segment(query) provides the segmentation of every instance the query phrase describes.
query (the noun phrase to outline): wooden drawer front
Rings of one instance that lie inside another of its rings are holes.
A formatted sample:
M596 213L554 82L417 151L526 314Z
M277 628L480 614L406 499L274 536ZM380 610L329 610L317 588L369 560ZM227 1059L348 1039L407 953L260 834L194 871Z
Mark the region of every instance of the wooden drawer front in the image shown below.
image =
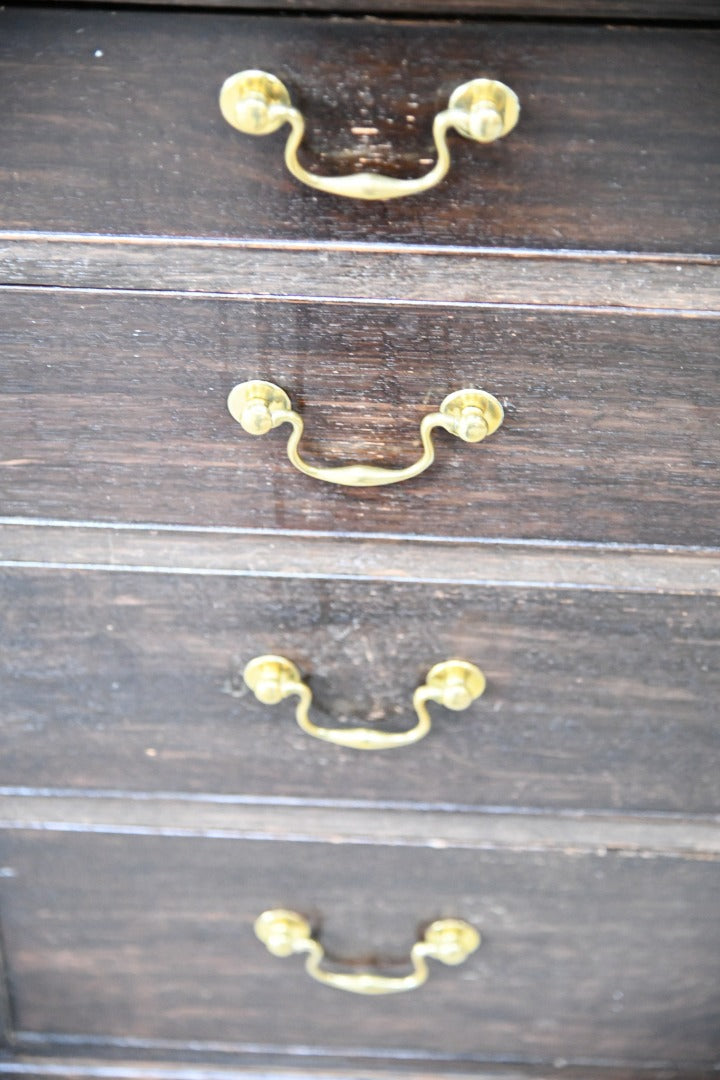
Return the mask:
M99 788L410 801L415 803L613 808L717 812L720 745L717 710L719 598L563 591L205 577L187 575L23 570L4 572L1 603L6 619L0 663L4 707L0 732L0 786ZM329 746L300 731L294 720L294 698L272 708L258 703L242 682L242 670L251 657L278 652L297 663L315 693L314 718L320 723L402 730L413 725L412 693L435 663L455 656L477 663L488 677L487 692L465 712L452 713L434 705L431 734L413 746L369 753Z
M6 9L0 13L0 59L5 103L0 130L3 158L0 192L5 228L99 233L222 236L301 240L310 239L713 253L717 248L718 195L716 102L720 91L720 35L708 30L487 23L401 23L169 13ZM238 134L222 119L216 102L220 85L232 72L261 66L285 80L309 124L304 160L316 171L332 174L370 168L413 177L429 169L432 119L457 85L482 74L501 79L514 89L523 105L520 124L508 138L485 148L453 135L451 175L440 187L416 198L369 204L317 194L288 177L282 161L283 133L261 139ZM359 135L355 129L377 129L377 135Z
M517 1058L709 1063L718 1052L716 963L720 922L717 862L686 859L447 850L357 845L344 848L323 844L15 832L3 835L2 916L14 1010L18 1031L101 1037L218 1041L236 1048L322 1048L342 1053L447 1054L472 1061L502 1054ZM275 958L253 937L253 920L273 906L296 909L319 926L330 956L368 966L394 961L385 973L401 974L420 927L439 917L463 917L483 934L482 946L459 968L432 963L429 981L421 990L380 999L359 997L316 985L303 971L302 957Z
M717 460L720 394L717 359L718 321L711 318L525 312L381 306L239 302L223 299L128 297L9 290L0 294L4 330L4 376L0 398L0 454L4 463L3 514L47 518L458 536L713 545L717 542ZM480 385L505 403L503 427L483 443L473 446L440 432L435 465L415 480L385 488L345 489L297 474L286 459L287 425L260 438L247 435L227 412L226 397L233 384L263 377L285 388L307 423L301 449L309 461L336 464L361 461L401 467L419 458L419 421L455 389Z

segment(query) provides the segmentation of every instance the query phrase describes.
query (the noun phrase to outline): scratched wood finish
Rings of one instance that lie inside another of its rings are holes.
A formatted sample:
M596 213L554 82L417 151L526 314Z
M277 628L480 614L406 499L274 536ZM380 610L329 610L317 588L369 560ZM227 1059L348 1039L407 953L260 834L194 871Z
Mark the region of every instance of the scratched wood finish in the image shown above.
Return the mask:
M0 122L2 227L6 229L334 240L685 252L717 252L720 201L716 109L720 88L720 33L706 30L503 22L434 23L267 17L176 12L13 9L0 10L0 82L4 106ZM403 177L428 169L432 118L458 84L484 73L503 79L517 92L523 107L521 123L509 137L487 148L453 136L453 168L446 183L421 197L371 204L316 193L289 177L282 163L283 133L257 140L237 133L220 117L217 90L226 76L247 67L264 67L285 79L309 123L304 160L318 172L339 173L375 168ZM354 134L352 128L377 128L377 135Z
M329 1051L385 1051L388 1061L402 1054L445 1053L458 1060L483 1062L498 1055L551 1063L555 1058L642 1063L643 1059L710 1065L718 1050L716 958L720 932L720 910L714 901L720 870L715 861L400 848L119 836L34 832L6 832L2 838L3 875L0 890L16 1021L19 1030L152 1039L227 1041L238 1049L244 1045L324 1047ZM299 910L316 924L330 956L357 968L368 964L390 974L401 973L419 928L438 917L464 917L484 935L484 945L460 968L434 965L423 991L384 999L353 997L315 985L302 971L302 958L272 958L253 936L252 923L260 912L273 906Z
M50 518L434 535L714 546L717 542L718 323L717 319L364 305L303 304L7 290L0 294L4 325L0 452L3 514ZM482 444L470 445L439 432L437 462L411 482L377 489L345 489L300 475L286 460L287 428L252 438L229 416L225 401L230 387L248 378L268 378L284 387L307 422L302 451L309 460L339 464L363 460L400 468L419 457L419 421L453 389L481 385L505 403L506 420L498 432Z
M720 599L696 597L365 583L301 581L25 569L2 573L3 647L0 662L4 709L0 729L0 786L226 793L262 797L314 797L437 804L717 812L720 745L717 705L720 683L716 664ZM259 704L243 684L242 669L253 656L268 653L286 655L299 665L314 693L316 722L401 730L413 724L412 692L436 662L456 656L478 663L488 677L488 691L468 711L454 714L435 706L432 733L414 747L371 753L328 746L301 732L294 720L294 699L272 708Z

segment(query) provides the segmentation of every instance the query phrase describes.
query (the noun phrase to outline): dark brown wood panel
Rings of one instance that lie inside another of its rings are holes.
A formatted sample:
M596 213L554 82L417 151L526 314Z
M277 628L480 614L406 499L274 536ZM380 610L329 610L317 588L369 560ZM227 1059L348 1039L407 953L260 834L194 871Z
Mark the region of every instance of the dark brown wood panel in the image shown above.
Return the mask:
M533 253L482 248L469 251L402 245L287 244L205 239L120 237L29 232L0 234L0 268L5 285L222 294L250 299L313 301L339 298L344 302L383 301L485 306L492 304L539 307L604 309L609 315L625 312L683 313L689 316L720 313L720 257L686 256L679 258L557 252Z
M129 297L10 289L0 294L4 377L0 391L0 505L2 514L50 518L427 535L695 545L717 545L718 447L720 388L717 360L718 320L676 317L391 306L236 302L228 299ZM286 460L287 426L262 437L248 436L227 413L226 395L235 382L265 377L283 386L308 423L301 450L311 462L371 461L399 468L419 456L419 420L455 388L481 385L505 403L506 422L483 444L468 445L442 432L437 435L437 461L424 475L404 484L374 489L344 489L299 475Z
M82 791L56 788L35 790L0 788L0 821L5 829L40 828L49 831L87 831L127 835L181 836L185 838L359 844L430 849L499 850L518 852L545 852L602 855L610 851L634 858L720 858L720 832L717 815L660 814L593 811L560 813L556 810L500 807L464 807L462 813L448 813L447 806L422 806L393 802L361 803L355 800L285 798L157 792Z
M275 797L326 798L440 804L717 812L720 753L718 654L719 598L529 590L208 577L189 575L11 570L2 575L0 786L199 792ZM434 663L454 656L479 664L489 680L485 695L463 714L434 707L432 732L414 747L368 753L326 745L302 733L294 721L294 699L274 707L262 706L244 686L241 670L252 657L267 653L285 654L299 665L315 695L315 721L402 730L413 723L412 694Z
M720 91L720 33L706 30L509 23L423 23L173 12L7 9L0 11L0 87L4 104L0 127L2 228L97 232L421 243L716 253L720 215L716 105ZM484 73L504 80L519 94L523 109L520 125L508 138L487 148L453 137L453 171L441 187L419 197L384 203L359 203L317 193L290 179L282 163L283 133L261 139L240 135L223 121L216 102L219 86L230 73L250 67L266 68L284 78L309 122L304 160L318 172L339 173L375 167L394 175L417 175L431 156L430 123L456 85ZM378 135L353 134L353 128L377 128Z
M306 1080L309 1069L314 1080L437 1080L440 1075L458 1080L547 1080L547 1066L523 1063L493 1063L471 1064L468 1070L462 1062L442 1061L442 1074L438 1074L438 1064L404 1060L394 1064L355 1057L351 1059L325 1054L303 1054L303 1069L299 1068L297 1055L290 1053L234 1055L204 1047L197 1051L190 1047L182 1051L182 1058L166 1049L153 1055L145 1048L133 1053L130 1047L103 1046L104 1057L99 1060L97 1047L88 1048L87 1056L77 1047L65 1055L64 1048L49 1042L39 1050L34 1042L31 1047L17 1046L12 1061L0 1062L0 1074L11 1080L26 1080L29 1071L41 1065L42 1073L64 1080ZM707 1080L707 1071L701 1066L668 1067L651 1064L639 1067L563 1066L563 1080Z
M62 1080L306 1080L310 1069L313 1080L437 1080L441 1077L456 1080L547 1080L547 1068L537 1064L491 1062L466 1066L461 1062L443 1060L440 1074L438 1064L406 1059L394 1063L355 1056L351 1059L335 1055L302 1053L303 1068L298 1065L298 1055L292 1053L234 1054L205 1046L184 1048L179 1054L166 1048L153 1054L146 1048L133 1049L127 1045L102 1047L104 1057L99 1060L97 1046L65 1048L50 1041L39 1048L33 1039L31 1046L17 1044L11 1061L0 1061L0 1074L10 1080L25 1080L32 1068ZM563 1080L708 1080L706 1068L689 1065L671 1068L650 1064L639 1066L563 1066Z
M401 538L385 535L337 534L274 531L270 537L264 530L216 530L97 525L10 518L0 521L0 566L49 568L221 574L230 577L280 577L289 579L448 584L471 588L475 586L521 586L529 588L583 589L630 593L668 593L691 596L720 595L720 551L711 548L671 549L581 545L574 547L540 543L468 542L457 544L441 538Z
M295 11L318 10L337 12L399 12L419 15L424 18L455 14L581 18L661 20L674 20L680 22L702 21L713 22L719 18L716 0L468 0L261 0L214 0L210 3L198 4L197 0L163 0L163 7L194 7L203 6L241 10L245 8ZM157 0L114 0L113 7L121 7L127 4L156 4ZM62 7L62 0L48 0L48 6L55 3ZM76 2L94 4L97 0L76 0Z
M384 1052L389 1062L401 1055L438 1054L477 1063L501 1055L512 1060L642 1063L643 1059L710 1066L718 1051L717 961L719 941L718 863L699 860L631 858L330 845L14 832L3 835L0 892L18 1025L21 1030L149 1039L220 1040L234 1047L323 1047L335 1052ZM485 939L480 948L461 968L433 964L429 981L421 991L382 999L349 996L312 983L302 970L302 958L272 958L253 936L252 923L260 912L273 906L299 910L314 922L331 957L352 967L368 965L398 975L421 926L438 917L462 917L477 927Z

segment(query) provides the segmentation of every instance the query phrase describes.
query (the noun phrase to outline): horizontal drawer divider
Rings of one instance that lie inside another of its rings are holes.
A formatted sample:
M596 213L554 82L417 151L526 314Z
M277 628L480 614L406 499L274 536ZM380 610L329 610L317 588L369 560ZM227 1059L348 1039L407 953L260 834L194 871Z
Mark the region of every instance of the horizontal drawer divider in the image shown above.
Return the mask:
M27 1055L27 1061L0 1061L0 1076L58 1077L67 1080L102 1078L106 1080L302 1080L311 1066L313 1080L360 1080L359 1068L372 1068L372 1080L428 1080L427 1063L442 1063L443 1075L460 1080L547 1080L549 1066L564 1080L638 1080L639 1075L654 1080L707 1080L709 1066L681 1062L554 1059L553 1063L529 1056L489 1054L468 1059L447 1054L392 1051L367 1047L332 1049L320 1046L287 1046L198 1040L148 1039L19 1030L15 1032L13 1045L17 1055ZM92 1051L103 1051L103 1058L95 1061L86 1056ZM81 1059L68 1057L71 1051L84 1055ZM384 1063L378 1071L378 1058ZM262 1058L253 1066L253 1058ZM54 1051L59 1057L48 1057Z
M634 547L621 545L565 545L539 542L460 541L449 539L378 535L274 532L261 530L210 530L165 527L0 519L0 567L18 567L99 571L357 580L437 584L580 589L626 592L713 595L720 593L720 552L710 549Z
M55 1077L61 1080L178 1080L304 1080L307 1074L279 1047L273 1052L273 1063L266 1063L263 1047L263 1061L252 1065L250 1057L235 1064L228 1064L225 1056L236 1052L229 1049L224 1052L209 1045L195 1042L164 1047L137 1047L137 1056L130 1058L133 1048L90 1040L88 1044L74 1044L76 1051L94 1048L109 1055L100 1060L53 1058L46 1056L52 1051L64 1054L67 1048L64 1042L56 1043L52 1033L20 1032L15 1044L18 1054L32 1054L41 1045L43 1058L0 1062L0 1076L13 1078L20 1077ZM628 1072L628 1066L568 1065L561 1059L562 1080L636 1080L639 1075L655 1080L706 1080L707 1072L703 1067L633 1063ZM512 1064L443 1060L443 1075L460 1080L547 1080L549 1066L516 1061ZM312 1066L314 1080L357 1080L359 1073L348 1070L366 1066L357 1059L336 1061L323 1054L318 1068L308 1047L307 1060L303 1058L303 1067ZM427 1080L428 1075L421 1062L409 1064L403 1059L402 1071L372 1068L373 1080ZM204 1061L222 1058L222 1064L207 1066ZM148 1051L153 1051L153 1062L146 1064Z
M706 1080L715 1063L703 1064L661 1060L650 1061L586 1058L546 1060L537 1056L510 1054L482 1054L460 1057L449 1053L367 1047L332 1048L316 1045L261 1044L211 1040L159 1039L19 1030L13 1034L16 1054L42 1054L47 1068L37 1057L28 1062L28 1069L11 1062L0 1062L0 1075L60 1076L72 1080L95 1076L120 1080L240 1080L300 1080L313 1065L313 1080L361 1080L357 1068L372 1068L373 1080L428 1080L427 1064L442 1063L443 1075L469 1080L547 1080L549 1066L564 1080L637 1080L640 1075L659 1080ZM243 1072L233 1069L193 1068L188 1062L220 1061L237 1055ZM82 1054L102 1049L104 1058L93 1066L66 1056L71 1050ZM46 1060L52 1050L63 1055L62 1060ZM262 1058L255 1070L250 1063L257 1056ZM379 1058L388 1068L376 1069ZM173 1059L181 1063L179 1068L171 1068ZM132 1065L141 1061L142 1072ZM146 1064L150 1053L155 1064ZM403 1071L392 1069L393 1062Z
M305 305L311 302L330 307L351 307L361 305L365 308L432 310L436 309L465 311L506 312L527 312L540 311L544 313L595 316L630 315L655 318L670 317L692 320L720 318L720 308L625 307L619 304L605 306L580 304L477 302L434 300L400 300L329 295L312 296L292 294L259 295L254 293L238 295L220 292L121 288L73 288L32 284L34 285L0 285L0 293L25 292L39 295L72 295L91 298L146 298L171 300L222 301L270 305Z
M134 292L176 292L247 299L384 303L388 305L439 304L443 306L505 305L627 312L706 314L720 312L720 261L708 256L525 251L505 249L423 247L418 245L271 243L183 238L0 233L0 285L12 286L126 290Z
M347 809L337 806L246 805L174 798L144 798L136 793L133 797L12 796L0 796L0 829L8 829L210 839L224 839L414 847L438 849L459 848L476 850L553 851L571 856L608 855L643 858L666 857L720 859L720 818L704 818L617 814L533 814L472 812L457 814L431 810Z

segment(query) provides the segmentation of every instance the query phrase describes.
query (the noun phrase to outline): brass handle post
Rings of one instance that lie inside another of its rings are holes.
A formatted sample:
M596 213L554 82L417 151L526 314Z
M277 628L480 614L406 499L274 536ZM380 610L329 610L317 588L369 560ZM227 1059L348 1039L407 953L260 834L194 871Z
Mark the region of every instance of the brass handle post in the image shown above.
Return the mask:
M431 720L427 707L428 701L433 701L453 711L462 711L484 692L486 684L485 675L474 665L464 660L448 660L435 665L428 674L424 684L416 689L413 695L413 704L417 718L415 726L405 732L386 732L370 728L330 728L319 726L310 720L309 712L312 701L312 691L302 679L296 666L283 656L264 655L255 658L248 663L244 671L244 681L262 704L274 705L291 696L297 696L296 720L301 729L316 738L349 748L364 750L387 749L409 745L423 738L431 729Z
M400 978L367 973L336 973L322 969L320 965L325 955L324 947L312 937L309 922L296 912L280 909L263 912L254 923L255 933L271 954L280 957L287 957L293 954L307 954L305 969L312 978L332 988L365 995L379 995L403 992L418 988L428 979L427 957L448 965L459 965L480 946L480 935L470 924L458 919L444 919L433 922L426 929L423 938L413 945L410 956L413 972Z
M355 487L370 487L397 483L417 476L431 466L435 456L432 433L435 428L441 428L466 442L477 443L496 431L503 421L503 408L498 400L484 390L468 388L456 391L445 398L437 411L424 416L419 427L423 451L419 459L405 468L396 469L364 464L337 466L314 466L301 459L298 447L304 428L303 418L292 408L288 394L275 384L259 380L253 380L236 385L230 392L227 402L229 412L248 434L261 435L285 423L291 424L292 429L287 446L287 455L294 467L306 475L326 482Z
M340 177L323 176L307 171L298 161L297 153L305 132L305 121L302 113L293 107L288 90L276 76L260 70L246 70L230 76L222 86L219 99L222 115L230 125L246 134L263 135L274 132L286 123L291 126L285 148L285 163L291 174L312 188L336 195L367 200L387 200L419 193L432 187L444 178L450 166L450 155L447 143L448 130L454 129L463 136L481 143L490 143L510 132L517 122L520 110L518 98L510 88L494 79L478 78L457 87L450 97L448 107L435 116L432 129L437 156L436 164L423 176L412 179L401 179L373 172L362 172Z

